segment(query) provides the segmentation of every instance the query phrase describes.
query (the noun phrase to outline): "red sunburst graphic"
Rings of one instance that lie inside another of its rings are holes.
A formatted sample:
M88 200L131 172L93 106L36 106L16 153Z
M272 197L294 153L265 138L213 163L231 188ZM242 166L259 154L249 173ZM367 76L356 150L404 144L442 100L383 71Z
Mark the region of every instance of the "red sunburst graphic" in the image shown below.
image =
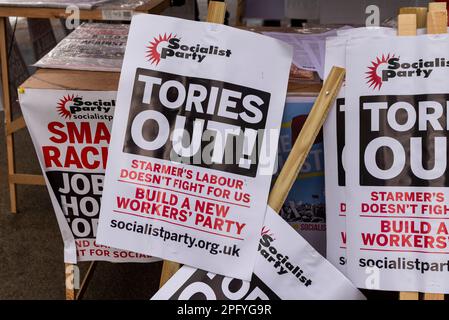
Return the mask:
M164 35L160 35L157 37L153 38L153 40L147 48L147 52L146 56L151 63L152 64L156 64L157 66L160 61L161 57L160 56L160 52L158 52L158 45L162 42L168 42L171 38L175 38L177 36L170 33L168 36L165 32Z
M261 231L261 236L265 235L269 235L270 236L274 239L274 234L270 232L272 231L268 228L264 226Z
M378 69L382 64L386 64L390 59L395 57L395 55L388 54L386 57L383 53L381 58L377 57L375 61L372 61L372 66L367 67L370 70L365 73L369 76L366 77L367 81L368 79L367 84L375 90L376 89L380 90L383 84L381 76L378 73Z
M60 99L57 108L58 112L61 117L68 119L70 119L72 115L70 111L66 108L66 104L73 101L75 97L75 95L67 95Z

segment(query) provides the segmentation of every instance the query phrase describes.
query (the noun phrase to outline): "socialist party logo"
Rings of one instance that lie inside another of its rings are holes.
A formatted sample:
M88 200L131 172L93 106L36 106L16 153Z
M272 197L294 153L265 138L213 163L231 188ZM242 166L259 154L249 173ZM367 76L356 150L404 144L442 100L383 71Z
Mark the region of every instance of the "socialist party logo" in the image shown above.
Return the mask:
M385 81L383 73L387 68L390 59L395 57L389 54L387 56L383 55L381 57L377 57L374 61L371 62L371 66L368 67L368 71L366 72L367 76L367 85L374 90L380 90L383 84L383 81Z
M108 100L103 101L102 99L94 100L88 100L74 94L68 94L60 98L56 108L59 115L63 118L67 120L74 119L103 119L111 121L113 117L113 107L115 107L115 100Z
M449 61L445 58L441 58L425 59L423 58L411 61L405 61L399 57L397 57L393 54L383 55L375 59L368 68L366 79L367 79L367 84L374 90L380 90L385 83L391 81L392 79L415 78L428 79L436 69L446 68L449 67Z
M201 63L207 56L230 57L232 53L231 50L221 48L215 45L202 45L198 43L195 44L183 42L181 38L171 33L169 34L165 33L155 37L146 48L146 57L148 61L157 66L160 63L161 59L179 59L195 61Z
M63 96L59 101L57 106L57 110L60 116L66 119L71 119L72 115L72 114L69 110L69 109L68 105L73 102L73 101L75 97L74 95L65 95L67 96Z

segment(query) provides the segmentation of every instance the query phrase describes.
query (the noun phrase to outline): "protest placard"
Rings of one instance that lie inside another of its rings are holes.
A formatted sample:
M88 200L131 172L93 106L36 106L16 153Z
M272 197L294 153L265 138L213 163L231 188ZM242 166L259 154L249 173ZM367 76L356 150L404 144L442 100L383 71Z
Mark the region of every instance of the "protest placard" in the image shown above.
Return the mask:
M357 286L373 289L438 293L449 293L449 283L447 276L449 271L448 250L447 207L448 188L447 181L447 120L449 59L445 54L449 48L447 35L433 36L426 35L414 37L389 37L381 39L358 39L349 41L347 48L347 81L346 104L354 107L346 108L346 152L354 156L347 158L347 166L352 169L347 172L347 239L348 275Z
M327 239L326 254L327 259L337 267L342 273L346 274L346 249L347 245L346 226L346 216L347 212L345 191L346 193L345 150L345 111L346 107L345 98L345 85L343 85L323 127L324 139L326 205L326 216L327 222L326 235ZM325 74L328 74L333 66L346 67L346 43L351 39L366 37L382 37L395 35L396 30L388 28L380 28L376 27L370 28L358 28L338 31L338 37L331 37L327 39L326 44Z
M111 248L97 244L95 241L104 183L104 174L108 156L108 147L116 100L116 91L84 91L31 89L27 89L19 94L21 108L39 160L64 242L64 259L66 263L97 260L116 262L146 262L158 260L145 255Z
M120 81L114 125L112 130L111 151L114 155L107 167L103 202L98 229L98 241L103 244L159 257L232 277L249 280L255 263L258 232L262 226L272 172L277 153L277 146L292 54L290 46L276 40L257 34L220 25L151 15L137 15L132 20ZM266 63L276 58L276 64Z

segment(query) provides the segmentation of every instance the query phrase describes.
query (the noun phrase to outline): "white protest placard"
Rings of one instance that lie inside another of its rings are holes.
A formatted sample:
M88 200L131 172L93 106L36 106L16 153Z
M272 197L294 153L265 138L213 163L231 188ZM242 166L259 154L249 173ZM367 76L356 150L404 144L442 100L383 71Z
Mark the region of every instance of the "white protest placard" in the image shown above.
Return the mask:
M66 263L76 263L80 261L100 260L114 262L146 262L158 260L141 254L129 252L98 245L95 241L104 181L104 174L107 161L111 127L115 108L116 91L84 91L31 89L27 88L19 94L20 105L39 160L64 242L64 259Z
M181 269L153 296L152 300L195 300L200 299L213 300L254 300L258 299L267 300L344 300L364 299L362 293L352 285L350 281L326 260L275 212L268 206L265 223L259 239L258 256L252 278L250 282L238 280L185 266Z
M447 160L449 81L449 39L447 35L435 36L426 35L414 37L389 37L378 39L369 38L350 40L347 46L347 70L346 103L352 108L346 108L346 153L352 155L347 157L347 199L347 240L348 275L358 287L386 290L438 293L449 293L449 241L447 200L449 196Z
M155 256L229 276L250 280L257 252L257 236L262 226L271 178L273 164L277 156L277 144L285 99L292 52L288 45L265 36L220 25L152 15L137 15L132 20L121 76L114 123L110 151L114 156L109 162L106 172L105 187L99 225L98 241L103 244ZM276 64L269 63L275 57Z
M346 182L345 162L344 158L345 152L345 85L343 85L332 108L331 108L326 121L323 127L324 139L325 171L326 217L327 225L326 232L327 243L326 258L343 273L346 274L346 214L347 214L345 190ZM396 30L388 28L377 28L379 27L367 28L364 27L337 31L339 37L331 37L327 39L326 44L325 75L327 76L333 66L346 67L346 45L347 41L353 38L390 36L395 35Z
M330 110L326 121L323 126L324 149L326 215L326 258L343 273L346 273L346 224L345 217L346 213L345 196L345 172L344 165L345 125L345 115L344 110L345 105L344 84ZM325 73L327 76L333 66L345 67L346 49L346 44L347 38L343 37L333 37L327 39L326 44Z

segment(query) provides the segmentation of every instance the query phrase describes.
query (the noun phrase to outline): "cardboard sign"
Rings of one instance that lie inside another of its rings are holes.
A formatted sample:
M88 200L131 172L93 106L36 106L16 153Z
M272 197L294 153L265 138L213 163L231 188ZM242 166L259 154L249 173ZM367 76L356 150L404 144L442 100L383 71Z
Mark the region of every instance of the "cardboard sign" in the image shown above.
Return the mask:
M325 210L324 187L324 170L323 137L321 132L315 142L297 179L294 183L282 208L280 214L293 228L321 254L325 255L326 240L325 237L326 229ZM302 129L315 100L315 97L288 97L286 103L280 135L279 146L279 167L283 167L283 165L290 153L292 147Z
M343 273L346 274L346 249L347 245L346 224L346 216L347 212L346 201L346 196L345 133L345 111L346 107L345 98L345 86L343 86L340 91L323 127L324 137L325 175L327 232L326 233L327 241L326 258ZM366 27L338 31L338 37L332 37L327 39L326 44L326 50L325 73L327 76L333 66L346 67L346 43L351 39L367 37L382 37L395 35L396 30L388 28L364 28Z
M347 50L347 105L354 106L346 109L346 153L354 156L345 158L350 169L347 173L347 201L348 275L357 286L376 289L402 291L417 291L433 293L449 293L449 241L447 200L449 196L447 160L449 81L449 39L447 35L427 36L413 37L389 37L381 39L360 39L348 41Z
M117 109L112 133L111 152L114 156L107 166L104 196L99 225L98 241L103 244L151 255L233 277L250 280L256 256L257 235L262 226L273 167L277 154L277 146L292 54L290 47L276 40L257 34L220 25L149 15L137 15L132 19L116 103L122 107ZM276 64L266 63L276 57Z
M141 254L114 249L100 245L95 242L103 188L104 184L104 174L107 161L111 127L116 103L116 92L76 91L58 90L26 89L24 93L19 94L21 108L40 163L64 242L64 258L66 263L74 263L81 261L101 260L115 262L146 262L158 260Z
M259 239L258 255L253 276L250 282L243 281L222 276L189 267L183 267L160 289L152 299L157 300L195 300L199 299L212 300L274 300L351 299L364 299L363 295L334 267L315 250L277 214L268 206L265 223Z

